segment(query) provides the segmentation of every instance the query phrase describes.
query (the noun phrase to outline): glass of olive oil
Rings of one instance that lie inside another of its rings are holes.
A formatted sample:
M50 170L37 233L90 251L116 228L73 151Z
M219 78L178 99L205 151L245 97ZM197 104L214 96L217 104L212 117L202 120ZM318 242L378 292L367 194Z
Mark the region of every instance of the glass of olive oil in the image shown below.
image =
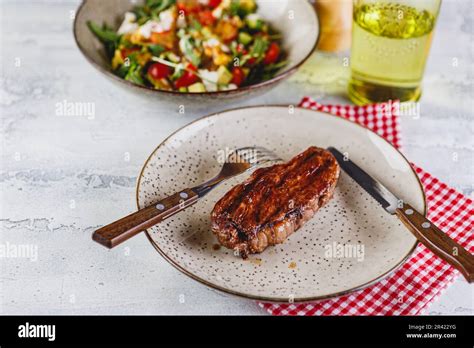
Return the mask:
M428 56L435 24L439 11L441 0L354 0L351 60L351 79L349 85L349 97L355 103L360 105L391 100L398 100L402 102L419 100L421 93L421 83L426 61Z

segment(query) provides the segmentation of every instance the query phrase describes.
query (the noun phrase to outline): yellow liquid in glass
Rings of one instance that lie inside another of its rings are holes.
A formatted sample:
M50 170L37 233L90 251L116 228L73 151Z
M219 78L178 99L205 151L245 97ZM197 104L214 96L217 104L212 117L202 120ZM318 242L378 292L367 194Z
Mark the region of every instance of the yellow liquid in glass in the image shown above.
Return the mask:
M358 104L363 104L393 100L409 101L418 100L421 94L420 85L430 47L435 18L430 12L404 5L388 3L374 3L357 6L354 10L353 37L351 59L351 67L352 75L349 87L349 95L352 101Z

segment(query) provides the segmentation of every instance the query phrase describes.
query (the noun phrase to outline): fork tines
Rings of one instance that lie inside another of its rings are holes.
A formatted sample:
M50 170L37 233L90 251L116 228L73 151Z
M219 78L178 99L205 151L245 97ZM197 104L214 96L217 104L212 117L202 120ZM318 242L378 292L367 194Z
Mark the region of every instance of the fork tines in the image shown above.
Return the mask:
M263 147L259 146L252 147L246 147L235 150L235 152L239 158L241 158L245 161L253 165L259 165L267 162L274 161L281 161L281 159L273 152Z

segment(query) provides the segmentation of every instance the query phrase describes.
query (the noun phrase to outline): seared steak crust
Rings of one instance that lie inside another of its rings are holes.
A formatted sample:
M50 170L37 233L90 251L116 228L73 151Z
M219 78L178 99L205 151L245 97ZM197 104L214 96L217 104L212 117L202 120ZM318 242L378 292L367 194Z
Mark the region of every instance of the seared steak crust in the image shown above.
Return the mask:
M339 176L340 170L338 163L331 153L324 149L311 147L286 163L256 170L246 181L234 187L217 202L211 214L212 230L222 245L238 251L244 259L249 254L261 252L271 245L283 243L285 239L299 228L307 221L312 218L318 209L329 201L333 194Z

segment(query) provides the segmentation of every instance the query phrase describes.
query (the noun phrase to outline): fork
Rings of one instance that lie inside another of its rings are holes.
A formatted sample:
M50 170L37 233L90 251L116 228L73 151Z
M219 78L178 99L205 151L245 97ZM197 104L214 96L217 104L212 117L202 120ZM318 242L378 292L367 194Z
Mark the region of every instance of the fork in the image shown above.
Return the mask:
M245 147L234 150L229 154L218 175L206 182L193 188L186 188L151 205L99 229L93 233L92 239L102 245L108 248L112 248L134 236L140 232L157 224L194 204L221 183L229 179L245 172L251 169L269 162L275 162L282 161L276 154L263 147L253 146L255 147Z

